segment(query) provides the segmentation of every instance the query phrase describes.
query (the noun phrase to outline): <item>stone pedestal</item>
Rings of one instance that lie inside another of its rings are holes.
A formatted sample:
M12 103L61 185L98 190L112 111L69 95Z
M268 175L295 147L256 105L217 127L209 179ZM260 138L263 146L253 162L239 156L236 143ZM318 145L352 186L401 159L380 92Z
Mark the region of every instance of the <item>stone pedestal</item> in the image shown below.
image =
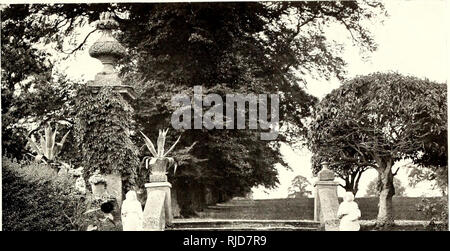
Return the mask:
M318 175L319 179L314 185L316 189L315 194L314 216L314 220L319 221L322 227L327 231L339 231L339 221L337 217L337 213L339 206L339 204L337 192L338 182L334 181L334 173L326 167L325 163L323 168Z
M145 184L147 192L147 199L144 210L143 215L144 219L143 228L144 231L164 231L166 224L171 225L173 218L172 214L171 201L171 184L167 182L153 182Z
M125 94L125 96L132 99L136 99L136 94L131 86L123 84L118 74L114 68L118 60L122 58L126 55L126 49L116 40L112 34L113 30L117 29L120 25L113 18L114 13L106 12L100 13L100 18L96 25L97 29L101 31L101 37L89 48L89 55L101 61L103 65L102 71L95 75L95 81L90 81L86 84L95 92L98 92L99 88L107 86L113 88L113 90L119 93Z

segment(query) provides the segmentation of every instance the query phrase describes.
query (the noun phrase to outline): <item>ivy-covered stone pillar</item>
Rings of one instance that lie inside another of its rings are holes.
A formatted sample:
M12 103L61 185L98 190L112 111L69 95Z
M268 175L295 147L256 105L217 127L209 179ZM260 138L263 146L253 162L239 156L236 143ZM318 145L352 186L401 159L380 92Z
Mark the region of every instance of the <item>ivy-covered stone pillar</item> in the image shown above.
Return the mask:
M110 215L114 216L112 220L115 226L120 225L120 208L125 192L132 189L135 185L136 171L139 165L138 150L131 140L130 130L133 122L132 116L134 112L127 100L135 97L133 89L129 86L123 84L118 74L114 69L115 64L121 57L125 56L126 50L113 36L113 30L118 28L118 24L114 19L112 13L101 13L97 26L102 35L92 46L88 52L91 56L100 60L104 67L95 77L94 81L88 82L87 86L78 90L76 101L77 107L75 126L75 137L82 164L86 170L85 175L86 180L95 173L103 177L106 182L106 193L101 196L93 196L93 200L99 200L103 198L105 202L95 203L91 205L102 205L108 202L113 208L109 207ZM97 230L104 230L98 226Z

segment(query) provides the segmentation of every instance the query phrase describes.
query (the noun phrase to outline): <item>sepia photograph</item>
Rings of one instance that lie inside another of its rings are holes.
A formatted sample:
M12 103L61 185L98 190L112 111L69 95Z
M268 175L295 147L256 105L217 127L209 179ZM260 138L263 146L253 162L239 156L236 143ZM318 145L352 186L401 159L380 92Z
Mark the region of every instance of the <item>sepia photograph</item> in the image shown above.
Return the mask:
M28 1L18 2L2 0L0 5L1 39L1 231L164 231L182 234L173 241L181 246L226 247L270 245L269 231L448 231L448 137L447 84L450 66L450 2L445 0L271 1ZM234 232L226 238L195 234L210 231Z

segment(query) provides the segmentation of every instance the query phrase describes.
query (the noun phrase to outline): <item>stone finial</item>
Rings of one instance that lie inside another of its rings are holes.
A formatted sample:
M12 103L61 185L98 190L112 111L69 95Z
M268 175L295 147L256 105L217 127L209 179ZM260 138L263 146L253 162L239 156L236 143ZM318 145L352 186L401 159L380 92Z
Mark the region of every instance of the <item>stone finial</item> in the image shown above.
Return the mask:
M118 24L113 18L113 13L109 12L102 12L99 17L99 21L97 24L97 28L103 30L110 30L117 29L119 25Z
M104 67L102 71L96 75L94 85L103 86L114 86L121 85L121 81L118 76L114 69L115 64L118 60L126 55L126 51L124 47L112 36L112 31L118 28L118 23L112 17L112 13L106 12L100 13L100 19L97 24L97 27L102 33L101 37L90 47L89 52L90 56L99 59L102 63Z
M102 30L102 35L91 47L89 51L89 55L100 60L104 63L102 59L106 58L110 58L114 60L113 64L114 62L126 55L126 51L124 47L112 36L112 31L118 28L118 23L112 17L112 13L106 12L100 13L100 19L97 24L97 29Z
M322 165L323 166L321 171L318 174L319 180L322 181L333 181L335 177L335 176L334 172L328 169L329 163L327 162L323 162Z
M100 60L103 65L102 71L97 74L94 81L91 81L87 84L92 87L101 87L106 86L113 87L117 92L126 94L135 100L136 95L132 87L124 84L122 82L114 68L118 60L122 58L126 55L126 49L112 36L112 31L118 28L119 26L118 22L113 17L113 13L109 12L104 12L100 14L100 18L96 26L102 33L101 37L90 47L89 52L90 56L99 60Z

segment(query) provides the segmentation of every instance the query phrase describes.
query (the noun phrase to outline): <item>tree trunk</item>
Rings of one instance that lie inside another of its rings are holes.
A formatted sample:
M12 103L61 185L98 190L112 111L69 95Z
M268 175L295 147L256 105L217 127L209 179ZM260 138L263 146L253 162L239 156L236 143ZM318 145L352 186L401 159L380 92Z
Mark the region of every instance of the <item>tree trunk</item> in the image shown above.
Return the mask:
M181 216L187 218L192 217L196 217L198 216L197 212L205 207L205 189L202 184L194 183L186 183L176 187L180 189L177 192L177 201L180 208L180 212Z
M379 199L379 209L376 224L377 228L387 228L394 225L394 212L392 202L392 197L394 196L395 192L393 181L393 175L391 170L392 164L392 159L387 161L383 161L377 170L378 171L379 191L380 192Z
M358 187L356 185L353 190L350 192L352 192L355 197L358 191Z
M355 181L354 177L346 177L348 178L344 179L345 183L345 186L343 187L346 191L347 192L352 192L355 197L358 190L358 185Z
M344 188L346 192L351 192L355 195L357 191L355 191L353 186L351 185L353 184L349 184L347 183L342 187Z

